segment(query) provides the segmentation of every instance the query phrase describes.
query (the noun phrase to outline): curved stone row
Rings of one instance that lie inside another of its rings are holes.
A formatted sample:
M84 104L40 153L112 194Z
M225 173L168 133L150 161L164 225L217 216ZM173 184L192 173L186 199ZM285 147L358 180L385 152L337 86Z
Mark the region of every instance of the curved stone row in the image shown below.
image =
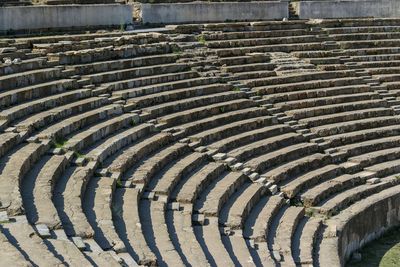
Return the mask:
M351 253L389 228L398 225L399 126L398 19L361 20L342 20L235 23L173 26L165 33L111 33L14 38L0 43L1 47L15 47L0 57L21 58L19 62L0 65L0 169L0 258L12 256L17 266L134 266L138 265L201 266L283 266L328 265L339 266L351 257ZM378 207L382 207L378 218L365 227L355 228L353 222L360 223Z

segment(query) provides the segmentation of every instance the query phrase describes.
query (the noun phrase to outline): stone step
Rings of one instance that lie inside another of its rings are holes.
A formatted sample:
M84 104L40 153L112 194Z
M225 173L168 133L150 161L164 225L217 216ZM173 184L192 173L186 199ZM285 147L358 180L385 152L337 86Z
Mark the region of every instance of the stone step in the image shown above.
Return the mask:
M301 81L290 83L279 83L275 85L269 85L253 88L258 94L262 95L271 101L278 102L278 100L287 101L301 99L310 97L327 96L332 96L339 93L344 93L371 92L371 88L367 85L362 85L363 81L357 77L349 77L329 78L321 80ZM351 84L353 87L349 88Z
M370 99L372 100L367 100L363 101L363 100L355 102L344 103L328 105L322 105L317 107L296 109L294 110L286 111L286 114L291 115L296 120L301 120L306 118L322 116L331 114L335 114L343 112L356 111L366 109L370 109L384 107L388 106L385 100L378 99L374 100Z
M310 43L305 43L283 44L261 45L256 46L252 46L229 48L219 48L214 50L219 57L226 57L235 55L235 56L258 52L258 53L273 52L284 52L288 53L293 51L304 50L318 50L323 49L323 45L319 42L314 42Z
M6 119L11 122L24 118L35 113L40 112L63 105L68 104L75 101L78 101L91 96L91 89L79 89L77 90L69 91L62 93L31 101L19 104L6 109L0 112L0 119Z
M352 144L347 145L343 146L337 148L338 151L341 151L346 153L348 157L352 157L363 154L366 154L374 151L386 149L393 148L397 146L400 139L398 136L390 136L388 137L380 138Z
M55 124L51 125L40 132L35 136L41 139L51 139L62 140L66 138L66 136L72 133L81 129L110 117L118 115L122 113L122 107L119 105L108 105L103 107L80 114L66 119L62 121Z
M121 32L118 33L114 32L90 33L69 35L68 38L59 35L41 38L32 44L34 51L38 50L42 52L51 53L73 51L87 50L118 45L122 45L148 43L158 42L163 40L163 38L159 36L155 36L151 34L145 33L134 34L126 31L121 34ZM77 4L109 4L114 2L106 0L97 2L88 0L81 0L74 3ZM44 3L50 5L65 4L71 4L73 3L66 0L49 0ZM32 39L28 38L28 42L32 41Z
M312 265L314 264L314 256L317 250L316 246L322 226L322 219L318 218L311 218L306 221L301 233L299 243L299 254L293 257L296 264L305 265L309 264Z
M255 107L247 108L236 110L218 115L213 116L192 122L191 122L174 127L174 128L184 132L186 136L194 134L201 132L205 129L211 129L223 125L230 123L237 122L253 118L256 118L267 115L269 113L263 108Z
M94 237L96 241L103 250L109 250L111 249L118 253L125 252L126 248L116 231L113 222L112 209L114 192L116 187L116 179L105 177L93 177L87 184L83 204L83 209L94 231Z
M53 198L54 203L60 217L64 230L68 236L78 236L84 238L92 238L94 235L94 231L89 223L82 206L83 197L88 183L93 175L96 168L96 163L93 162L83 167L69 167L60 178L54 189Z
M39 98L41 98L59 93L65 92L65 91L77 88L77 83L72 79L63 79L37 84L33 85L12 90L6 91L0 94L0 104L3 108Z
M391 109L382 107L377 107L375 108L367 109L351 111L342 112L335 114L323 115L321 116L308 118L299 120L300 123L305 123L309 127L316 127L324 125L336 123L345 122L353 120L360 120L369 118L374 117L388 116L393 115L393 111Z
M219 81L219 79L214 77L199 77L198 73L194 71L189 71L185 72L172 73L150 76L141 77L133 79L121 80L109 83L105 83L102 85L110 91L113 91L113 95L120 96L125 99L126 98L132 98L136 96L140 96L153 93L162 92L166 91L199 86L204 85L211 84Z
M374 78L378 80L378 82L386 84L385 83L399 82L400 78L400 75L398 74L381 74L379 75L375 75Z
M339 47L344 50L349 49L362 49L380 47L378 48L385 47L396 47L397 45L396 40L386 39L380 39L376 40L361 40L341 41L337 43L341 46Z
M243 191L241 195L235 199L235 202L230 207L227 219L225 225L233 229L242 229L243 225L249 214L253 208L258 202L263 195L264 195L266 191L266 187L257 183L253 183Z
M139 214L139 208L140 194L139 190L132 188L116 188L114 197L115 207L113 210L113 215L115 228L126 247L128 252L129 252L138 264L147 265L152 265L157 264L157 258L148 245L142 229L141 220Z
M255 54L252 54L237 56L228 57L224 58L217 58L217 60L221 65L225 65L228 67L232 66L233 67L237 65L246 65L269 62L270 58L267 54L263 53L259 53ZM253 32L249 32L250 34Z
M284 147L275 151L261 155L246 162L245 166L251 168L257 172L261 173L276 166L278 166L284 163L289 162L314 153L318 152L319 148L318 145L311 143L298 143L300 144L295 144L291 146Z
M211 162L200 169L188 178L176 194L175 198L177 202L184 203L193 203L196 199L206 187L220 176L225 172L227 168L224 164Z
M372 152L367 153L369 154L364 154L347 159L351 162L354 162L359 164L362 168L373 165L381 163L386 161L390 161L396 159L400 157L398 149L396 147L394 148L380 150Z
M163 128L172 127L178 125L183 124L215 115L219 115L223 113L238 110L244 108L254 107L256 105L253 101L246 99L234 99L238 96L234 95L227 95L227 99L223 94L219 99L217 98L213 100L206 100L209 104L204 106L189 108L189 110L182 110L182 111L163 116L157 119L157 122L161 124ZM219 100L224 101L222 102L213 104L209 102ZM189 102L197 105L196 101L194 100ZM175 105L171 104L171 108ZM158 110L159 113L162 110ZM228 100L230 98L233 100ZM162 115L163 113L159 114Z
M69 116L71 116L89 111L90 110L98 108L109 103L108 99L101 97L91 97L81 100L71 100L74 102L62 105L37 113L19 121L14 125L18 131L25 131L33 129L38 129L43 128Z
M266 116L264 117L259 117L251 119L243 120L235 122L211 129L207 130L191 136L189 136L189 139L194 142L200 142L203 146L231 136L242 133L244 131L248 132L256 129L268 126L274 124L275 120L272 116Z
M162 54L160 55L154 55L150 56L129 58L117 60L113 60L97 62L86 64L79 65L75 65L72 67L77 75L85 75L104 72L107 72L115 70L127 69L147 66L152 65L162 65L170 63L174 63L179 57L179 55L173 54Z
M0 250L0 254L2 258L2 264L12 266L31 266L31 264L17 248L17 247L12 244L7 238L6 234L7 230L0 226L0 241L2 245L2 249ZM37 236L34 236L35 241Z
M192 224L192 220L191 205L184 205L183 211L177 211L175 210L169 211L166 213L172 213L173 224L179 244L181 250L189 264L195 265L206 266L210 264L209 261L196 237ZM169 215L165 215L168 217Z
M315 169L323 167L325 165L330 164L331 160L330 156L322 154L317 153L283 164L272 169L262 174L268 180L274 182L279 182L283 181L289 177L297 176L303 173L305 173Z
M304 207L310 207L315 206L322 202L323 200L328 198L331 195L343 191L347 189L361 184L365 182L357 174L353 175L344 174L346 175L339 176L324 182L314 187L309 189L304 193L300 196L303 203Z
M85 243L87 249L82 253L84 253L86 258L91 259L89 260L98 266L104 266L106 265L111 267L117 267L121 265L121 258L112 251L103 251L99 245L92 239L87 239L86 238Z
M166 166L189 152L190 148L186 144L182 143L176 143L158 152L147 159L143 162L141 164L135 171L128 179L132 180L133 183L138 184L143 184L146 186L154 176Z
M281 186L280 190L289 198L293 198L297 196L301 192L319 183L336 177L340 175L344 172L344 169L336 165L328 165L309 172L294 179L285 185Z
M387 202L382 205L386 207L397 193L398 195L399 186L397 185L377 193L364 199L362 199L355 203L347 209L342 211L339 215L333 217L330 220L326 221L327 226L324 232L324 237L320 245L320 255L325 255L325 257L319 256L319 262L322 264L329 264L335 266L339 266L339 253L333 253L331 252L338 248L339 237L335 236L335 232L341 232L345 229L349 229L347 227L350 221L354 222L356 226L365 221L365 217L362 216L368 213L365 213L372 210L381 211L377 207L378 203ZM350 258L352 253L353 252L365 243L364 239L372 233L367 230L360 233L361 237L360 241L356 241L352 247L347 249L343 257L346 259Z
M383 177L396 174L399 173L399 168L397 164L400 162L399 158L394 160L384 162L365 168L366 171L373 172L375 173L377 177Z
M351 143L353 138L357 138L354 140L363 139L365 133L369 133L371 128L388 127L394 127L399 122L399 118L396 116L383 116L381 117L376 117L338 123L329 124L317 127L312 128L312 131L319 135L324 137L324 139L332 143L332 145L341 144Z
M23 141L22 135L17 133L11 132L6 132L1 134L0 135L0 156L2 157L13 148L17 147L18 144Z
M334 71L328 72L324 71L316 72L312 72L281 76L272 77L268 77L264 79L255 80L248 83L247 82L247 86L253 87L257 90L259 86L265 89L259 88L262 94L266 94L276 92L283 92L284 88L287 88L286 91L294 91L308 89L312 89L318 86L319 88L324 87L329 87L335 85L339 86L342 85L349 85L349 82L358 83L358 84L362 83L362 79L358 77L354 77L354 71L349 71ZM309 86L313 84L313 88ZM272 89L275 87L277 89Z
M151 182L156 184L153 186L149 185L151 191L155 192L158 195L169 195L177 184L186 176L191 174L194 171L207 162L207 157L205 154L194 152L183 158L174 163L159 179L155 181L154 180Z
M144 224L144 231L152 230L154 237L154 242L153 246L155 246L159 252L159 256L158 260L164 262L170 266L184 266L183 261L174 245L174 243L170 236L166 222L165 214L166 210L165 203L156 201L151 201L145 200L143 205L139 206L144 210L146 209L150 216L151 220L148 224ZM142 213L143 211L139 211Z
M325 202L319 207L319 213L329 215L334 215L338 213L342 210L346 208L351 204L374 194L376 194L383 190L398 184L398 179L394 177L390 177L381 179L381 183L373 184L374 185L366 184L355 187L336 195Z
M50 147L49 141L45 143L34 143L22 144L13 151L7 160L3 161L4 166L0 178L0 209L5 209L9 215L19 215L24 213L24 209L21 192L22 181L36 162L43 156Z
M48 67L52 63L48 62L46 57L36 57L38 58L26 59L20 62L16 62L10 65L8 65L4 64L4 65L0 67L0 73L2 76L12 74L25 72Z
M232 75L233 79L238 80L247 80L258 79L267 77L271 77L276 76L276 72L271 70L255 70L253 71L246 71L234 73ZM254 92L246 91L250 94L254 96ZM244 87L247 88L249 87Z
M227 72L240 73L254 71L261 71L270 70L270 71L274 70L275 66L275 64L268 62L264 62L260 63L256 63L239 65L231 65L224 67L220 68L223 69L221 70Z
M93 126L85 129L82 131L70 137L64 147L67 149L74 151L81 151L89 146L102 139L103 139L112 134L130 126L136 121L138 120L138 116L133 114L122 114L118 116L110 119L103 122L100 122Z
M218 218L210 217L207 225L201 227L201 236L204 241L206 247L217 266L228 266L233 267L235 265L230 255L224 245L220 229L219 230Z
M366 66L364 67L370 66L374 66L384 64L392 64L389 62L394 62L395 65L400 59L400 58L398 54L392 53L381 53L383 54L379 54L373 55L375 54L367 55L355 56L351 57L352 61L359 62L360 62L361 66Z
M102 163L108 158L117 153L124 148L147 136L151 136L154 131L155 133L155 128L153 124L146 124L140 124L118 133L108 138L102 143L98 146L90 151L90 152L85 155L88 159ZM135 120L130 123L134 124Z
M305 211L303 207L295 207L293 206L286 209L283 215L280 220L275 234L274 243L271 248L280 255L280 259L274 258L278 262L284 262L280 264L291 265L295 265L291 249L293 236L295 232L297 225L304 215Z
M359 93L355 92L354 87L350 94L329 96L325 97L312 97L312 95L307 95L306 99L300 96L297 98L301 100L290 101L282 103L278 103L275 99L275 106L279 107L286 111L289 110L296 110L292 112L295 112L298 110L304 109L312 111L312 108L315 108L319 106L323 106L332 105L357 101L363 101L368 100L375 99L379 97L377 93L371 92ZM363 88L362 86L358 88Z
M39 266L63 266L65 265L62 260L58 259L49 249L43 241L29 224L25 222L19 222L17 223L11 223L2 225L1 229L3 233L7 238L9 242L15 246L18 246L19 250L22 251L26 260ZM16 261L23 263L22 258L21 260L15 252L12 254L17 256ZM8 247L9 251L10 249L9 245Z
M150 44L135 46L118 46L114 47L112 46L95 48L91 49L81 50L77 50L72 53L70 51L53 53L46 54L49 60L57 60L62 65L84 64L91 63L99 61L113 60L132 57L137 56L142 56L162 54L172 51L169 44L164 44L156 43L154 44Z
M108 170L114 172L118 172L123 173L144 158L149 155L153 153L159 149L162 149L172 142L173 139L171 134L165 133L160 133L149 137L146 139L140 139L131 146L127 148L113 160L108 166Z
M242 173L236 172L232 172L227 174L217 181L212 188L208 193L204 202L200 205L194 208L199 212L207 216L217 216L220 210L224 204L235 191L240 187L248 180L247 176L243 175Z
M256 251L252 248L248 246L248 242L241 236L241 232L240 230L236 230L234 234L226 237L225 240L228 239L230 244L231 244L231 248L232 254L234 254L237 260L240 264L242 266L254 266L255 262L252 256L252 254Z
M383 33L397 32L398 26L392 24L388 22L378 22L376 21L372 23L369 23L364 20L352 20L353 24L354 25L342 25L345 27L328 27L324 29L325 31L331 35L349 35L350 37L354 34L356 34L361 35L362 33L366 34Z
M242 153L240 148L242 145L243 149L247 144L250 148L252 142L269 138L283 134L281 135L294 131L290 127L286 125L282 125L278 124L279 125L273 125L266 127L258 129L245 133L243 133L223 139L213 143L209 145L210 148L218 150L220 152L226 152L232 150L230 154L235 155L235 157L240 158L236 153Z
M0 87L3 90L7 90L19 88L36 84L40 83L49 82L49 81L61 78L61 70L58 68L45 68L41 69L37 69L24 72L20 73L16 73L2 76L0 79Z
M160 65L148 66L133 68L117 70L102 72L82 76L83 78L87 78L91 80L91 82L95 84L108 83L115 81L131 79L146 76L150 76L170 73L175 72L181 72L188 71L190 67L186 64L172 63L170 64Z
M178 112L182 112L186 110L193 110L193 109L223 102L226 102L239 99L245 97L245 93L241 92L223 92L209 95L201 96L169 102L144 108L143 111L150 114L151 118L155 118L161 116L165 116L169 114ZM220 113L222 113L226 110L222 110L224 111Z
M208 95L221 93L231 91L231 87L227 85L216 83L218 84L207 85L195 87L179 89L175 90L169 90L165 92L160 92L156 94L152 94L139 97L136 97L132 99L128 99L127 103L134 105L134 109L139 109L148 107L179 100Z
M30 207L32 208L26 210L28 220L32 223L37 224L44 224L51 229L59 228L62 225L56 209L52 201L53 193L53 187L68 166L72 153L68 155L55 155L43 158L39 164L38 163L40 169L31 186L33 188L25 187L24 190L25 195L23 199L26 208ZM31 180L28 176L27 179Z
M245 161L264 154L271 153L276 150L282 149L286 146L294 145L304 141L304 139L301 135L291 132L287 132L289 133L284 133L279 135L273 136L267 136L267 138L256 141L257 140L251 140L255 141L247 145L241 146L229 152L229 156L233 157L240 161ZM275 127L275 131L277 129L282 130L282 128ZM271 134L274 130L269 129Z
M206 45L208 48L217 49L223 48L242 47L257 46L270 45L283 44L288 45L288 44L311 43L317 41L315 35L304 35L302 36L291 36L290 38L286 36L284 37L280 37L262 38L262 37L247 39L243 38L239 39L219 40L215 40L207 41Z
M47 239L48 245L50 247L54 250L57 254L62 256L64 262L69 265L72 266L76 265L81 266L89 266L91 263L86 259L84 255L75 245L75 244L67 239L63 240L59 239Z
M397 52L398 50L399 49L395 46L393 47L376 47L368 48L346 49L342 51L342 55L345 56L351 56L353 60L355 56L364 56L378 54L392 54Z

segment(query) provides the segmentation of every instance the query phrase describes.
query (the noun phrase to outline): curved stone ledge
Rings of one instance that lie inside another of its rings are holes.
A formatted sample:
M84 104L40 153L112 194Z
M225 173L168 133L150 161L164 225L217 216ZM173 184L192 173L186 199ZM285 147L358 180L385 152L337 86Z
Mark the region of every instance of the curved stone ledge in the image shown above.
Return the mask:
M369 242L379 237L385 232L391 228L400 225L400 186L398 185L362 200L356 204L343 211L338 215L330 219L326 222L328 228L321 246L321 252L326 251L330 254L320 254L320 258L325 258L324 262L335 263L339 257L342 266L348 260L353 252L359 249ZM335 249L337 253L332 253Z

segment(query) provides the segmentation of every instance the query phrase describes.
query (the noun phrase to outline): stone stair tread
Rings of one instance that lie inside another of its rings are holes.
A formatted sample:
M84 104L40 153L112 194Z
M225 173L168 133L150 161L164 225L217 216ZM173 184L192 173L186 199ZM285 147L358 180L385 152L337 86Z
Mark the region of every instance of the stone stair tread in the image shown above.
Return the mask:
M215 163L211 162L203 167L191 176L189 178L182 186L177 194L175 198L178 202L187 203L193 203L198 195L200 194L202 190L208 186L211 182L223 173L226 169L225 165L221 163Z
M140 193L137 189L131 188L117 188L115 192L115 197L114 197L116 209L113 210L114 221L116 229L121 237L122 237L128 251L136 261L139 264L148 265L157 264L157 259L154 253L152 252L147 243L142 228L141 221L139 215L139 207Z
M235 266L235 265L225 247L223 243L221 235L218 224L218 219L214 218L209 218L209 224L203 227L202 228L202 236L204 240L205 244L213 259L218 266Z
M182 251L189 263L194 264L198 264L202 266L206 266L210 264L200 245L197 241L194 230L192 227L192 222L191 205L187 205L189 206L184 206L183 211L171 211L173 215L174 228L176 229L176 233L180 247Z
M198 211L208 216L214 216L218 214L225 201L229 198L229 196L247 180L249 179L244 175L238 172L232 172L227 174L219 181L215 185L209 193L205 201L202 206L197 208Z
M82 253L72 242L68 240L48 239L47 238L47 242L53 247L57 254L61 255L63 259L63 261L69 265L74 266L78 265L79 266L90 266L91 264L85 257Z
M2 264L9 266L19 266L23 267L32 266L30 262L26 260L22 253L8 240L6 236L6 235L2 232L6 230L4 229L0 226L0 236L1 248L0 253L2 260Z
M24 253L29 260L39 266L67 266L52 253L30 225L25 222L20 222L18 223L13 223L7 224L2 226L2 232L6 235L9 240L13 240Z

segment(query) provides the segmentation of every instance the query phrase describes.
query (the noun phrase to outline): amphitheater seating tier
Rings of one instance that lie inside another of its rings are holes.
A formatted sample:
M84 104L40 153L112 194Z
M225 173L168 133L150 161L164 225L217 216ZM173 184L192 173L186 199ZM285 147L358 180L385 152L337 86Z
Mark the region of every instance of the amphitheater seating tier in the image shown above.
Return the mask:
M339 267L342 256L347 260L352 251L343 256L332 252L338 245L328 234L334 222L352 219L351 211L376 203L386 191L394 196L399 187L400 159L400 63L399 20L349 19L345 20L228 23L196 25L178 25L166 33L109 32L90 34L9 38L0 43L12 52L0 56L20 60L0 64L0 258L13 257L15 266L209 266L317 266L333 260Z

